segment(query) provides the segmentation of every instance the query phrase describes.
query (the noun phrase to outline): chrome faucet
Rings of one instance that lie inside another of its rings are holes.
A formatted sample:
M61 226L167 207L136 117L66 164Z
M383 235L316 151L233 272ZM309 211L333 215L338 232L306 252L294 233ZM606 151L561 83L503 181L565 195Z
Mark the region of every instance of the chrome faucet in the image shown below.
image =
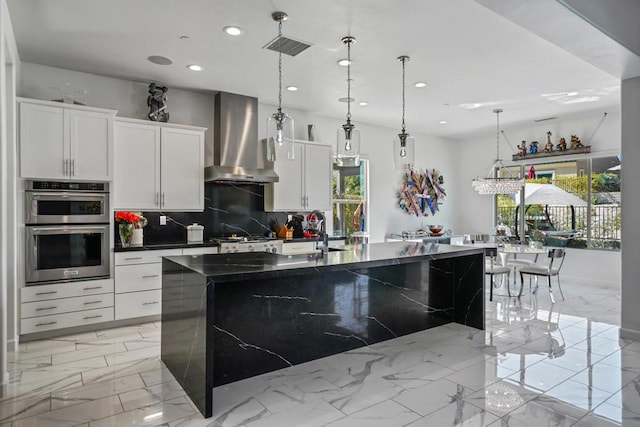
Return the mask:
M322 235L322 243L321 252L323 255L328 254L329 250L328 241L328 235L326 231L326 219L324 213L317 210L311 212L312 216L314 213L316 217L320 220L320 230L319 230ZM317 249L317 242L316 247Z

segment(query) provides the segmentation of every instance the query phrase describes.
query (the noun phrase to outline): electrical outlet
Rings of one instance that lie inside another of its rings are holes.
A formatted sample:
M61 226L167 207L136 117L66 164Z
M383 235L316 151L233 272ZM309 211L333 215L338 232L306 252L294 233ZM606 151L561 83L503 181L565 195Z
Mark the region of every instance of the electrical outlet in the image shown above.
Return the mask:
M166 216L162 215L159 217L160 225L166 225L167 221L166 220Z

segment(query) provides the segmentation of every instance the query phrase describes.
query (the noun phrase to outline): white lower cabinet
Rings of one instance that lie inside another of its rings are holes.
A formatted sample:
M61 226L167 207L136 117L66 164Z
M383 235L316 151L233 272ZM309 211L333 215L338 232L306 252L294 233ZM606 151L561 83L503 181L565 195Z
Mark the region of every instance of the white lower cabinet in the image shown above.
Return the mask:
M199 247L191 248L163 250L119 252L115 254L115 319L120 320L161 314L162 286L162 257L168 256L213 254L218 253L218 247Z
M22 287L21 292L20 334L26 334L114 320L114 279L97 280Z

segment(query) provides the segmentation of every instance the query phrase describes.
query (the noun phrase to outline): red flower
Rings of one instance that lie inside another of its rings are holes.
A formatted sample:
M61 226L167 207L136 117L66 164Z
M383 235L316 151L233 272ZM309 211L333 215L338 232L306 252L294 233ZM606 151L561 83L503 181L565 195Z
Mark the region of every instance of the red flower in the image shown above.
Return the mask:
M130 212L116 212L115 217L115 222L119 224L134 224L141 220L140 216Z

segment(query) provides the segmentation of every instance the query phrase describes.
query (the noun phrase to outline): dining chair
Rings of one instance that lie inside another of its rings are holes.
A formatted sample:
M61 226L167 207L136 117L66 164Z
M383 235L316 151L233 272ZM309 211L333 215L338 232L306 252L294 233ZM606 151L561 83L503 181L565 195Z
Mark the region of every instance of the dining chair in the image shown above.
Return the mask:
M497 262L498 252L498 247L484 247L485 255L485 274L490 276L490 301L492 301L493 293L493 288L496 287L495 280L495 275L506 275L503 279L503 283L506 283L508 295L511 297L509 285L509 278L508 276L511 270L510 267L504 266Z
M556 303L552 292L551 281L551 276L556 276L558 281L558 286L563 300L565 299L561 288L559 276L559 272L563 264L565 256L565 250L561 248L550 248L548 251L548 265L536 265L524 266L519 268L521 283L520 291L518 297L522 295L524 284L524 275L528 274L536 277L536 283L539 276L547 276L550 298L552 303ZM560 259L560 264L557 266L557 259ZM553 265L555 261L556 266Z
M506 265L513 268L513 282L515 287L516 281L516 277L518 268L525 266L529 266L536 265L538 261L539 254L535 254L533 259L524 257L518 258L518 254L513 253L513 258L509 257L506 261ZM522 244L521 242L518 244Z

